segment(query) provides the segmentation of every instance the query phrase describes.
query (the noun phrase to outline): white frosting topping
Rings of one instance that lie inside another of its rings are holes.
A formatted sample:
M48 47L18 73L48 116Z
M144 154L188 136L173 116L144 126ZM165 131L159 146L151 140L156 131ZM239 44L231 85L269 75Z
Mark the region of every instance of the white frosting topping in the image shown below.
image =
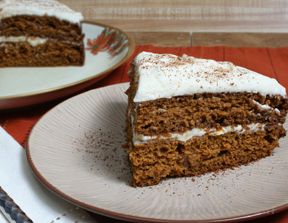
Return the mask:
M48 39L46 38L33 37L19 36L18 37L10 36L8 37L0 36L0 43L11 42L28 42L31 46L36 47L34 46L40 45L46 43Z
M213 128L209 129L194 128L183 133L173 133L169 135L171 136L147 136L139 134L134 133L133 136L133 143L136 144L140 144L157 138L160 139L172 139L184 142L194 137L200 137L206 134L216 136L223 135L227 133L233 132L237 132L240 134L242 134L246 132L249 132L264 131L265 127L265 124L257 123L253 123L248 125L245 129L242 125L232 126L228 126L220 128L222 129L217 129Z
M249 92L252 93L259 93L264 96L269 95L277 95L286 96L286 89L274 79L268 77L242 67L236 66L229 62L219 62L212 60L204 59L200 59L185 55L181 57L169 54L157 54L146 52L142 52L134 59L135 71L135 75L139 76L138 88L133 102L139 102L158 99L161 98L170 98L175 96L190 95L197 93Z
M65 20L72 23L80 23L83 19L82 14L74 11L67 6L55 0L0 0L0 19L20 15L31 15L42 16L46 15L50 16L54 16L61 20Z

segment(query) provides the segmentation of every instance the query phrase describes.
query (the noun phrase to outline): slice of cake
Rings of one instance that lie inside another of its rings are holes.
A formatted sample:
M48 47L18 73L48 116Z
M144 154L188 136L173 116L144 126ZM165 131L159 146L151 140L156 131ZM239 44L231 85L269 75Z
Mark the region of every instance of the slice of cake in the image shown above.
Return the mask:
M66 66L70 65L79 66L83 65L84 61L84 51L83 36L80 23L83 19L81 13L76 12L55 0L0 0L0 67L29 66Z
M144 186L157 184L164 178L169 177L192 176L200 175L209 172L234 167L251 162L270 155L274 148L278 146L278 140L286 134L283 125L287 114L288 104L285 88L275 80L244 68L236 66L229 62L217 62L213 60L200 59L188 56L180 57L168 54L157 54L142 52L135 58L131 71L131 81L128 93L127 132L128 152L133 175L132 184L136 186Z

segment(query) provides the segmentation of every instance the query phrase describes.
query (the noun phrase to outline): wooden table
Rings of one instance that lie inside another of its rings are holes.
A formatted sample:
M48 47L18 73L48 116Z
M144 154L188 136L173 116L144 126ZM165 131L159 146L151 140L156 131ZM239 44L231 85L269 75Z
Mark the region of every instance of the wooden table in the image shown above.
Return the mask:
M243 47L288 47L288 33L218 33L212 32L208 33L194 32L196 33L182 32L142 32L128 32L135 40L137 44L154 44L158 46L169 46L173 47L182 46L186 47L191 46L213 46L220 45L224 46Z
M255 1L251 0L243 1L233 0L229 1L215 0L216 1L186 0L181 0L177 1L169 0L142 1L128 0L108 0L104 1L92 0L58 0L68 5L74 9L82 12L87 20L97 21L121 28L132 36L135 40L137 44L153 44L159 46L181 47L198 46L214 46L219 45L223 46L244 47L288 47L288 33L283 33L287 30L287 5L284 0L264 1L257 1L257 6L251 15L243 14L244 9L250 9L250 4L255 7ZM284 212L279 214L254 221L248 223L287 223L284 218L288 213ZM100 223L123 223L123 222L95 214L95 219ZM225 14L225 9L235 9L235 12L230 15ZM156 11L158 7L162 8L168 12L163 14L163 10ZM245 23L241 23L240 19L244 16ZM173 7L178 7L179 10L173 10ZM147 15L154 12L153 16ZM252 19L249 23L249 15Z
M288 28L287 24L288 20L287 14L288 8L287 0L271 0L267 1L251 0L216 0L212 1L194 0L129 0L59 0L74 9L83 13L86 20L90 20L104 23L113 26L118 27L129 33L135 40L137 45L144 44L153 44L157 46L174 47L205 46L260 47L288 47ZM249 223L287 223L287 218L288 212L286 212L254 221L249 221ZM116 220L95 214L95 222L100 223L123 223L125 222Z

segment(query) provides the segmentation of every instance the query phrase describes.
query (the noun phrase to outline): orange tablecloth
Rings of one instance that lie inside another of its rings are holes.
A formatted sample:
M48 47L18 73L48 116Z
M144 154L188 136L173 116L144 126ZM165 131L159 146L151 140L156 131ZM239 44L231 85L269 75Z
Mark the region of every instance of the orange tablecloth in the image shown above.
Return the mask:
M210 59L231 61L237 65L242 66L276 79L287 88L288 86L288 48L244 48L218 47L176 47L178 48L157 47L149 45L138 46L135 51L134 55L142 51L149 51L157 53L171 53L179 55L185 54L203 58L210 58ZM53 102L28 109L22 109L17 111L6 113L0 115L0 125L16 139L21 144L25 147L25 143L30 130L40 117L48 110L61 101ZM91 87L91 89L104 86L128 81L128 77L127 73L132 57L128 62L114 71L107 77L95 85ZM252 222L284 223L288 223L288 211L279 214ZM105 223L104 217L98 217L104 221Z

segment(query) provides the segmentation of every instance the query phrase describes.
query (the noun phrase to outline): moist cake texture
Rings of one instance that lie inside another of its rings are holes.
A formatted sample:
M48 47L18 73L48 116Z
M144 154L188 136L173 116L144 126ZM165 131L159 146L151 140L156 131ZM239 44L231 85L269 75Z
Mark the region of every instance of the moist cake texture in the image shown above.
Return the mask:
M283 126L288 108L288 104L285 88L279 84L276 80L227 62L217 62L213 60L200 59L188 56L179 57L171 54L157 54L142 52L135 58L131 68L130 76L131 80L130 87L127 92L128 96L127 125L127 150L131 166L133 186L146 186L158 184L162 179L169 177L196 176L209 172L234 167L251 162L270 155L278 145L278 140L287 134Z
M0 0L0 67L35 66L66 66L70 65L79 66L83 65L84 61L84 45L83 41L84 35L82 34L81 23L83 17L81 13L76 12L55 0Z

